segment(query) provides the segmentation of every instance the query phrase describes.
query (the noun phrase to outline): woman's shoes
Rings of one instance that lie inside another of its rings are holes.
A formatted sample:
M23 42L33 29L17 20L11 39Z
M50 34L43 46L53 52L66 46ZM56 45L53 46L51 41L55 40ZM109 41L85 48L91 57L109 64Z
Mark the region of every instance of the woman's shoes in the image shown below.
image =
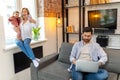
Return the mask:
M33 60L32 61L35 67L38 67L39 65L39 61L38 61L35 59Z
M36 59L39 63L40 61L40 59L39 58L35 58L35 61Z

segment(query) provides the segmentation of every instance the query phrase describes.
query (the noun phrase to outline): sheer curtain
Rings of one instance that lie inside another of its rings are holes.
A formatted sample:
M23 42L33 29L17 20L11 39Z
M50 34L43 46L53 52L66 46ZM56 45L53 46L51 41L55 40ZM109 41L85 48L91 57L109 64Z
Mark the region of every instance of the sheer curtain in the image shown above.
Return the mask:
M9 45L13 44L15 40L16 34L13 30L12 28L14 27L8 22L8 18L12 15L13 11L17 10L16 9L16 4L15 0L10 0L12 1L6 0L0 0L1 5L0 6L0 15L3 16L4 27L5 37L5 45Z
M35 0L21 0L22 2L22 8L24 8L24 7L29 9L31 17L32 16L35 20L36 18L36 9Z

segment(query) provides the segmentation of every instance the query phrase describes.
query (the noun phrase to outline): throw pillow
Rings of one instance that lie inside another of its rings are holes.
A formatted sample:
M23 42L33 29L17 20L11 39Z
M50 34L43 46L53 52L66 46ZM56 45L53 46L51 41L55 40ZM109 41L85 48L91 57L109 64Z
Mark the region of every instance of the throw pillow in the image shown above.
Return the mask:
M58 61L65 63L70 64L69 56L70 56L73 45L74 44L68 43L62 43L59 53Z

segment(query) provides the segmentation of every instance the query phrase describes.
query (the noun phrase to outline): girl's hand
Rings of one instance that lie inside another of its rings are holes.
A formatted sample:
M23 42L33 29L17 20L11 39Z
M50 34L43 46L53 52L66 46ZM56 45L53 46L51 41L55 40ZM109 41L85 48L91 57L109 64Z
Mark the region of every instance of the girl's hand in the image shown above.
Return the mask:
M18 24L17 19L13 16L8 19L11 24L16 27L18 26Z
M19 31L19 28L14 26L13 29L16 33L17 32Z

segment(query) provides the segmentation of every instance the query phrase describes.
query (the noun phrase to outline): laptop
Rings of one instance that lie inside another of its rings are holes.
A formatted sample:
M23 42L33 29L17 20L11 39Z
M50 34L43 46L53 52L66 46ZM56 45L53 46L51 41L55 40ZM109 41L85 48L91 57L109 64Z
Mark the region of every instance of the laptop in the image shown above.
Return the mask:
M93 73L98 72L99 66L98 62L89 61L81 60L77 60L76 63L76 68L75 66L76 70L76 71L87 72L92 72Z

